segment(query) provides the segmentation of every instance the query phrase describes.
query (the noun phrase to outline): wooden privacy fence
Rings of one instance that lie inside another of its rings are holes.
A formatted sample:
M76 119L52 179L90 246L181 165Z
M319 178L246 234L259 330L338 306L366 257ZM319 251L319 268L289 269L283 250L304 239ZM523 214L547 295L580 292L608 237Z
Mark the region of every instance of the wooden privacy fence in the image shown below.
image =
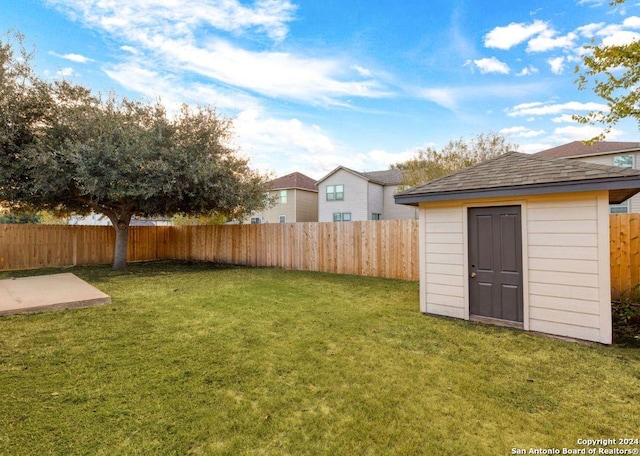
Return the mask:
M614 214L610 215L610 252L611 274L612 298L619 299L620 293L635 285L640 282L640 214L634 213L632 214Z
M418 250L418 223L415 219L340 223L314 223L161 227L131 227L129 237L128 262L169 259L203 261L253 266L261 266L415 280L419 277ZM0 225L0 270L11 270L69 266L79 264L107 264L112 262L115 234L112 227L91 226L17 225Z
M168 259L206 261L253 266L270 266L292 269L418 280L419 270L418 222L414 220L393 220L343 223L305 223L221 226L143 227L131 227L127 260L131 262ZM112 262L115 236L112 227L37 225L0 225L0 270L12 270L67 266L79 264L107 264ZM640 282L640 214L616 214L610 216L610 245L612 297L616 300L622 291Z
M0 270L17 270L92 264L108 264L112 262L115 242L115 233L112 227L106 226L23 225L0 225ZM166 258L166 242L168 238L167 227L132 227L129 236L128 257L130 261L142 261L162 259Z

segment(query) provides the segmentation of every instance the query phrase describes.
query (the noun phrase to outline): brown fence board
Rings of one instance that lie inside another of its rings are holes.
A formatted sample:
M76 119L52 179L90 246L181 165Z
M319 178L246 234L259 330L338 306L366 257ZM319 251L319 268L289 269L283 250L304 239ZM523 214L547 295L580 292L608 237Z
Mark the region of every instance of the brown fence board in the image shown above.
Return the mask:
M143 261L167 259L205 261L263 267L270 267L417 280L419 276L418 223L415 219L340 223L315 223L207 226L131 227L127 261ZM90 264L108 264L112 262L115 236L112 227L98 226L23 225L0 225L0 270L15 270ZM640 214L612 214L610 218L610 253L612 297L617 300L621 292L640 282Z

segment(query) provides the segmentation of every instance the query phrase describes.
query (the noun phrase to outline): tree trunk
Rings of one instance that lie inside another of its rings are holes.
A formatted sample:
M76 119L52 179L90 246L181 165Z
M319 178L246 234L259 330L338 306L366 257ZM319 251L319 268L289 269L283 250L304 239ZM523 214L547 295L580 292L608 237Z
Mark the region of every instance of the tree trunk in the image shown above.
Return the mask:
M127 253L129 229L129 223L120 220L113 225L116 232L116 238L113 264L111 269L117 270L126 268L127 263Z

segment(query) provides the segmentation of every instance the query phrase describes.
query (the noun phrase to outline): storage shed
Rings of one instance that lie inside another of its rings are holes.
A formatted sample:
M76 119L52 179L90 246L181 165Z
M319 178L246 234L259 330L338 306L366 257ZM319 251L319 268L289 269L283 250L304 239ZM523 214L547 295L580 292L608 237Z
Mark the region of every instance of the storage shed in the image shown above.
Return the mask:
M515 152L510 152L496 158L403 192L395 197L396 203L419 206L420 246L420 311L427 313L508 326L539 332L609 344L612 340L609 239L609 204L620 203L640 191L640 170L606 166L560 159L546 159Z

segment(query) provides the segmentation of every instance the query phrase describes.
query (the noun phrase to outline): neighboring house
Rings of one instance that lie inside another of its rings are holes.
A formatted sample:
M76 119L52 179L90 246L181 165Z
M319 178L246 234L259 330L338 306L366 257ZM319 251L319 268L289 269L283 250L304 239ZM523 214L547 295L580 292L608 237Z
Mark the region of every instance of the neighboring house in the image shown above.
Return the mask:
M317 182L319 192L318 209L318 218L319 222L406 219L417 219L417 210L411 207L395 204L394 197L398 192L402 178L402 171L397 169L369 172L359 172L340 166Z
M419 206L420 284L420 310L425 313L498 324L533 331L605 343L612 342L610 265L609 204L623 202L640 191L640 171L569 160L552 160L533 155L511 152L409 190L396 196L397 203Z
M577 160L591 163L628 168L640 169L640 142L598 142L591 145L586 145L580 141L575 141L570 143L560 146L539 152L535 155L540 157L553 159L558 158ZM640 212L640 194L620 204L612 204L610 207L610 213L621 213Z
M250 218L250 223L284 223L307 222L318 222L318 191L315 182L315 180L299 172L295 172L272 180L269 184L269 196L275 199L275 205L260 212L253 213Z
M111 226L111 221L106 215L93 212L86 216L78 215L71 216L68 221L68 225L81 225L104 226ZM172 223L169 217L155 217L150 219L133 216L129 226L171 226Z

